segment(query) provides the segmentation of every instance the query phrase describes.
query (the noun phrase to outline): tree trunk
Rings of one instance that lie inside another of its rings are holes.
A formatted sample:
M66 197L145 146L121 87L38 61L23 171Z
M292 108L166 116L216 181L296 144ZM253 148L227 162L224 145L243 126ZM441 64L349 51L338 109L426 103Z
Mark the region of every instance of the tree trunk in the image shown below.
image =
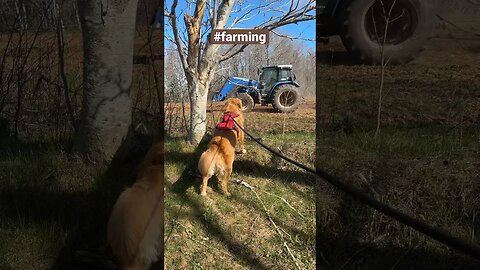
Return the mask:
M190 123L189 134L188 138L190 142L197 144L200 143L206 131L207 111L207 100L209 85L202 84L197 78L188 81L188 85L190 96Z
M80 126L74 141L73 152L80 155L85 159L94 162L109 162L115 155L117 151L125 140L131 124L131 100L129 94L132 82L133 50L135 27L135 20L138 0L103 1L99 0L77 0L81 22L83 38L84 59L83 74L83 102Z

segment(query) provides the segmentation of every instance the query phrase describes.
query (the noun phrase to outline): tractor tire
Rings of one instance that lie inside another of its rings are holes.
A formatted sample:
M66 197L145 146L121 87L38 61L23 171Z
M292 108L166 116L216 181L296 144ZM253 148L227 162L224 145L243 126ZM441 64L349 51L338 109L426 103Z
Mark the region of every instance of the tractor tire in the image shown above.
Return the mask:
M272 105L275 110L284 113L289 113L293 112L297 109L300 104L301 100L300 94L297 88L291 85L280 85L274 93Z
M426 43L430 36L435 24L432 8L429 0L382 0L354 0L348 2L347 6L344 6L341 17L342 25L340 36L345 47L349 52L353 56L363 63L374 64L378 64L382 63L382 56L381 49L384 45L384 63L399 64L405 64L412 60L417 54L423 50ZM387 25L385 18L384 13L389 14L392 3L396 3L391 10L390 17L391 22ZM382 10L382 2L385 6ZM385 27L386 29L386 39L385 36Z
M236 96L238 98L242 101L242 111L245 113L252 111L255 105L253 98L248 94L246 93L237 93Z

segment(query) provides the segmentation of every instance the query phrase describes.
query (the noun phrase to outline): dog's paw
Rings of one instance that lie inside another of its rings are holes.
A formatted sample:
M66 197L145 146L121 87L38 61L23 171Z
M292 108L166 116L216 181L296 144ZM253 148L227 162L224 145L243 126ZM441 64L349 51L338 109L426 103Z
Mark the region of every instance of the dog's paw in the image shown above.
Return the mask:
M229 197L231 196L231 193L229 192L224 192L224 194L223 192L224 196Z
M242 149L236 153L243 154L247 153L246 149Z
M207 193L205 192L201 192L200 195L203 196L207 196Z

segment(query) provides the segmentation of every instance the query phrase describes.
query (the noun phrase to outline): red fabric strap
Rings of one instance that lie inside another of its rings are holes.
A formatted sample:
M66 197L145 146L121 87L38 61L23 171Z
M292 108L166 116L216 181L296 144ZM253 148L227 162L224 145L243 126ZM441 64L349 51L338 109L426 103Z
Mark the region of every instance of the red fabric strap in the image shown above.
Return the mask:
M235 122L234 124L233 118L237 117L239 115L235 114L237 113L229 112L224 113L224 114L221 122L217 124L216 128L222 130L229 130L236 129Z

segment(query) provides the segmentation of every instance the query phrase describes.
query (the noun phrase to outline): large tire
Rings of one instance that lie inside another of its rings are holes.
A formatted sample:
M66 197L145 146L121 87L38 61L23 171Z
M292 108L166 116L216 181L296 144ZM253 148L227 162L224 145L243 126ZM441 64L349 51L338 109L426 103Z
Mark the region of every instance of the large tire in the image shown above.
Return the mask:
M297 109L300 104L301 100L300 94L297 88L291 85L280 85L275 91L272 104L275 110L280 112L287 113L293 112Z
M387 26L387 38L385 39L384 56L384 62L388 61L393 64L404 64L412 60L424 47L434 27L434 20L432 12L432 7L429 0L396 0L394 7L390 16L391 23ZM363 63L376 64L381 63L381 47L384 43L383 41L386 25L381 6L380 0L352 0L348 5L343 7L341 37L345 48L355 57ZM386 15L387 15L394 0L383 0Z
M254 108L255 104L253 99L249 94L245 93L237 93L236 95L242 102L242 110L244 113L248 113L249 112Z

